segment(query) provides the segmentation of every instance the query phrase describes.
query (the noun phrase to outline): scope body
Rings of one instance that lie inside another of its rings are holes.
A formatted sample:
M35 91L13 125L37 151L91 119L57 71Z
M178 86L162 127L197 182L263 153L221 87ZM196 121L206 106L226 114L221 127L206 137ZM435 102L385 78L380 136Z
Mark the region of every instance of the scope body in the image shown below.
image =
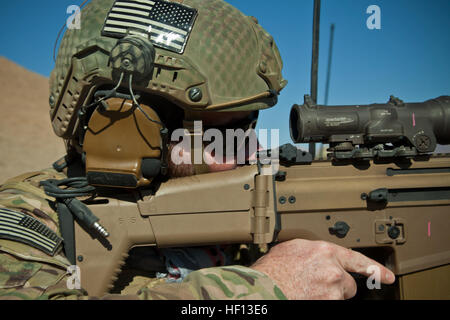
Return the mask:
M317 142L329 144L341 150L349 150L357 146L370 148L380 144L391 144L395 147L409 148L418 154L423 153L432 153L436 148L437 144L450 144L450 96L443 96L420 103L405 103L397 98L391 97L390 101L386 104L357 105L347 106L326 106L314 105L307 95L303 106L293 105L290 116L290 129L291 137L295 143L304 143Z

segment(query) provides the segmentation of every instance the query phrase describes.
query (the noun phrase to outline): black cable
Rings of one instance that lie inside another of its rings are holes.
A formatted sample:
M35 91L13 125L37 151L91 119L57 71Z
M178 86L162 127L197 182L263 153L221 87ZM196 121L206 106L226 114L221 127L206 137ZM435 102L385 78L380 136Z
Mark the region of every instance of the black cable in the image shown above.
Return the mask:
M94 193L96 189L88 184L87 179L83 177L77 178L69 178L60 180L52 179L40 182L43 187L47 195L60 199L68 199L78 197L88 196ZM65 186L72 189L61 189L60 186Z
M147 119L148 120L154 123L158 124L162 126L162 129L166 129L163 123L162 122L151 119L150 117L143 109L137 101L132 89L132 76L130 73L129 80L129 88L132 99L135 105Z
M75 197L93 196L96 190L95 187L89 185L86 177L77 177L75 178L68 178L60 180L51 179L40 182L40 186L43 186L46 194L55 198L58 206L58 212L69 210L71 214L78 218L81 221L86 224L87 227L96 231L106 238L110 235L105 228L98 223L99 218L95 216L89 208ZM66 187L64 189L60 187Z
M83 146L84 142L84 138L87 128L88 130L87 115L87 110L102 103L105 100L117 95L117 91L121 85L124 77L124 73L121 73L121 75L118 83L112 90L108 91L101 91L97 92L94 96L94 99L98 97L97 93L105 93L104 97L91 103L90 105L81 107L78 113L79 121L81 129L79 131L79 138L78 136L80 146Z
M122 72L119 80L117 85L102 98L96 101L89 105L84 107L86 109L91 108L89 107L95 106L102 102L103 101L108 99L117 95L117 91L121 85L124 77L124 73ZM107 91L99 91L93 96L96 98L97 98L99 93L104 93Z

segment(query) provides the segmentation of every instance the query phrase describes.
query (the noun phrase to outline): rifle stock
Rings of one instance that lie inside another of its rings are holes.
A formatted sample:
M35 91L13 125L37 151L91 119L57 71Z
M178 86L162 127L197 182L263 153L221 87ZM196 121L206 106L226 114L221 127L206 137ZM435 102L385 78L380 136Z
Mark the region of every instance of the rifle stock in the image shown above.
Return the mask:
M245 166L232 171L222 172L169 180L161 185L155 194L145 191L132 191L118 198L99 197L89 208L98 216L111 235L108 240L96 239L76 224L76 245L82 285L92 295L102 296L111 289L131 248L141 246L174 247L219 244L246 243L266 244L298 238L329 241L348 248L359 249L375 248L382 250L383 262L400 277L399 288L401 298L450 298L450 250L450 218L450 157L437 157L425 162L415 162L407 169L397 169L390 164L373 165L364 170L351 166L334 166L329 161L315 162L309 165L280 166L280 171L287 174L273 176L260 174L258 166Z

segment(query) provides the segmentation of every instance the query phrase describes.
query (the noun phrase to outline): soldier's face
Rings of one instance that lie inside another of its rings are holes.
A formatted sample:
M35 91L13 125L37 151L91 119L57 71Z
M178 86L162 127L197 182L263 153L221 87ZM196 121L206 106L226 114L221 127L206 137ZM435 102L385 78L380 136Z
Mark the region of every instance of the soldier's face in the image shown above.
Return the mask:
M210 113L205 112L200 117L202 122L203 128L211 128L220 127L221 129L226 128L235 128L234 125L249 117L252 112L236 112ZM225 151L223 154L222 159L218 159L214 151L205 150L203 156L205 160L209 160L207 162L212 164L205 164L210 172L216 172L236 169L238 165L236 157L236 151L234 154L231 161L226 159ZM172 142L169 148L169 173L171 177L180 177L191 176L195 174L195 165L188 163L182 163L177 165L171 160L174 155L173 151L178 142ZM176 156L183 158L191 159L191 149L183 148L181 150L177 150ZM246 150L246 161L251 156ZM206 147L210 142L206 142L203 147ZM226 140L224 137L224 144Z

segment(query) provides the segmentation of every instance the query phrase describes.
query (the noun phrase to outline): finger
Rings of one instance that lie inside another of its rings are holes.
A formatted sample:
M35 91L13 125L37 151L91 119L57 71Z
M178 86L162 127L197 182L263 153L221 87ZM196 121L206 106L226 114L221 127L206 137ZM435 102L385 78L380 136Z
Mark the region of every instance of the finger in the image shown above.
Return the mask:
M395 279L394 273L379 263L369 258L358 252L335 245L336 249L336 257L344 269L349 272L353 272L361 274L368 277L374 275L380 277L380 282L386 284L390 284L394 283Z
M344 278L342 284L343 285L343 289L344 299L350 299L354 297L356 295L357 291L357 286L356 282L352 276L346 272L344 272Z

